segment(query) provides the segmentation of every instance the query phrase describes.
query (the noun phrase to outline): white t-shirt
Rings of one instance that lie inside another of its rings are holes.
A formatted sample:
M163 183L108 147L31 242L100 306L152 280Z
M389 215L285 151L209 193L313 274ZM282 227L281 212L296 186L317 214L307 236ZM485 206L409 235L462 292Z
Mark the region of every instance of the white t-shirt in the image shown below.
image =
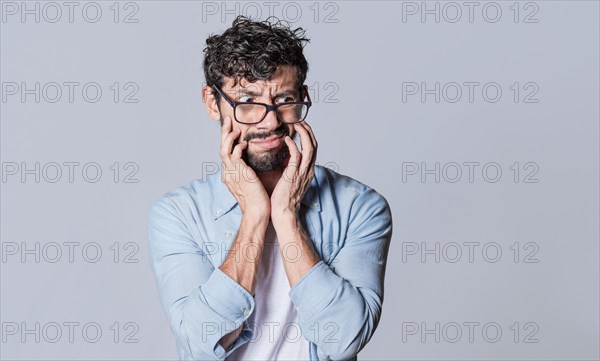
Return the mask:
M265 244L257 277L257 282L255 288L255 309L248 319L248 323L254 331L253 339L236 349L227 359L236 360L309 360L309 343L302 335L297 319L297 312L288 294L290 287L280 255L277 237L271 221L270 220L265 236Z

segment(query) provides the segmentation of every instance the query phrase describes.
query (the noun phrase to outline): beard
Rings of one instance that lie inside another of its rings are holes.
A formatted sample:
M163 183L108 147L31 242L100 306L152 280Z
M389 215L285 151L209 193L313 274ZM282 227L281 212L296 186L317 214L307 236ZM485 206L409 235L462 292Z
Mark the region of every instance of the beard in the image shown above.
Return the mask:
M289 150L285 142L280 149L274 149L263 152L263 154L257 154L246 149L241 156L245 163L257 173L264 173L273 171L279 169L283 164L285 160L289 155Z
M276 170L283 166L284 162L289 155L289 147L283 142L280 148L264 150L258 153L250 150L250 143L248 146L242 153L242 158L247 165L257 173L264 173ZM253 139L263 139L272 136L282 137L286 135L292 136L290 128L287 124L281 123L279 127L273 131L268 133L247 133L243 139L249 142ZM234 145L238 143L237 140Z

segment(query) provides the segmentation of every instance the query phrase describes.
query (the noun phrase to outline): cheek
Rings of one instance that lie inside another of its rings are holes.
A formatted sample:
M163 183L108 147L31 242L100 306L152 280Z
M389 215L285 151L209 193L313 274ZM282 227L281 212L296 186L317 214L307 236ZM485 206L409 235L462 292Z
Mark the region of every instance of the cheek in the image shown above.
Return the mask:
M224 118L228 116L231 118L234 123L236 122L234 116L234 114L230 106L226 103L220 105L220 109L219 111L221 118Z
M240 127L237 129L240 129L241 133L240 134L240 138L238 139L243 140L247 140L246 137L249 134L247 129L245 129Z

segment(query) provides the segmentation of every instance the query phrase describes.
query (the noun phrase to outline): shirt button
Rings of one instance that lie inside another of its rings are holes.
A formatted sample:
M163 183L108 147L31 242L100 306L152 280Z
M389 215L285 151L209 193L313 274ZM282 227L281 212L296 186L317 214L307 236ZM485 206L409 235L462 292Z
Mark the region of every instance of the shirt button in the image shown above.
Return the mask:
M219 209L215 212L215 216L217 216L221 214L222 213L222 209Z
M312 207L315 208L319 207L318 206L318 203L312 203Z
M241 309L243 313L243 315L247 317L248 315L249 317L250 312L247 308L243 307Z
M232 236L232 232L228 231L225 232L225 237L229 238L230 237Z

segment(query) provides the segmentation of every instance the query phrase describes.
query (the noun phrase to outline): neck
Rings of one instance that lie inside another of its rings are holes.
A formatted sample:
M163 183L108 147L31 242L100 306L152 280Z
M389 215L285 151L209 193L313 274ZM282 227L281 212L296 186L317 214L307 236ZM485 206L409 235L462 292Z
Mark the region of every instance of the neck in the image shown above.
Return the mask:
M276 185L281 177L283 173L283 167L281 168L270 172L258 173L257 175L264 187L267 193L270 197Z

